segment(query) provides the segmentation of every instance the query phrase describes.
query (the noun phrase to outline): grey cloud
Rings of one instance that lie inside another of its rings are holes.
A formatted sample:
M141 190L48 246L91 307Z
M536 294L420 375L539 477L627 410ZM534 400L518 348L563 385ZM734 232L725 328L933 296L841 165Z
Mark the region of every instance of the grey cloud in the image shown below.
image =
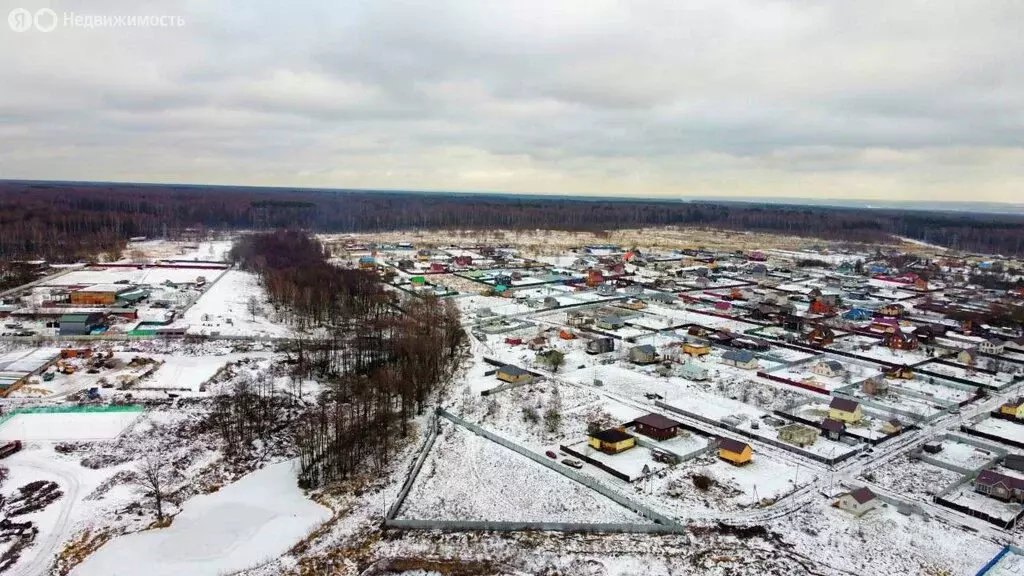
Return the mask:
M15 57L0 60L0 177L50 178L169 179L246 183L257 174L269 184L348 185L435 189L457 186L470 174L475 186L538 192L557 184L565 189L680 194L697 188L721 194L814 195L822 182L861 194L875 186L934 197L930 174L946 174L944 196L972 198L980 188L992 198L1012 199L1024 171L1017 161L1024 142L1024 75L1017 73L1024 49L1016 24L1024 19L1024 4L992 1L809 3L798 0L617 3L613 2L385 1L311 2L128 2L124 0L49 0L53 8L87 14L166 14L183 16L187 26L173 29L57 30L47 35L0 30L0 50ZM958 165L943 150L988 160Z

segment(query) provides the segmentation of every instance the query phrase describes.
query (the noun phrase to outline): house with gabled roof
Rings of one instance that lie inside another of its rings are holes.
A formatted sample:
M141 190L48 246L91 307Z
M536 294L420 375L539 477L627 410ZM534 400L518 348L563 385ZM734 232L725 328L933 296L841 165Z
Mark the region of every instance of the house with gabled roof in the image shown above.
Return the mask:
M718 437L718 449L719 457L735 465L742 465L752 461L752 449L749 444L733 439L725 437Z
M867 487L861 487L845 494L841 495L834 505L839 508L849 512L859 517L878 506L879 501L876 495Z
M840 397L833 397L829 407L829 418L835 420L848 423L859 422L863 416L860 404L856 401Z
M1010 476L991 470L982 470L974 480L973 485L975 491L1005 501L1024 501L1024 480L1016 477Z
M671 439L678 435L679 430L682 425L680 422L656 413L650 413L636 419L631 423L637 433L653 438L660 441Z
M722 364L750 370L758 368L758 359L753 353L743 350L729 350L722 355L721 360Z

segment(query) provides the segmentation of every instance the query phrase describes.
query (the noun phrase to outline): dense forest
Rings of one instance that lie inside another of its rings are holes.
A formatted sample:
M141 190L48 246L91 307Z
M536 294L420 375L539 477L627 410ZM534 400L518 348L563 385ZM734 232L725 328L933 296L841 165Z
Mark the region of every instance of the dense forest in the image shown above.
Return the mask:
M0 260L39 258L61 261L90 257L121 248L130 236L180 237L210 230L299 228L320 232L345 232L416 228L533 229L603 230L647 226L681 225L781 233L835 240L871 242L889 240L893 234L965 251L1010 255L1024 254L1024 216L756 204L609 199L354 191L332 191L156 185L0 182Z
M292 382L315 379L326 386L316 403L297 410L282 410L281 392L265 382L246 383L215 400L214 422L231 454L235 446L252 441L287 424L291 428L300 459L300 484L310 488L353 475L382 471L402 439L409 436L412 417L423 414L429 403L442 399L463 358L466 340L454 302L432 298L398 297L394 292L385 290L375 272L343 269L329 265L319 242L304 233L279 231L247 236L238 241L230 254L241 266L259 275L273 307L306 336L297 338L288 349Z

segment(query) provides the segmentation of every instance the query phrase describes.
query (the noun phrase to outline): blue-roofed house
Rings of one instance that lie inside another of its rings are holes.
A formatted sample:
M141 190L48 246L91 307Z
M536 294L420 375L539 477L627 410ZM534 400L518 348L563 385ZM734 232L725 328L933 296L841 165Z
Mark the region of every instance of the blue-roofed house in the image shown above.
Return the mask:
M724 353L721 358L721 362L726 365L737 367L750 370L758 368L758 358L752 353L745 350L731 350Z

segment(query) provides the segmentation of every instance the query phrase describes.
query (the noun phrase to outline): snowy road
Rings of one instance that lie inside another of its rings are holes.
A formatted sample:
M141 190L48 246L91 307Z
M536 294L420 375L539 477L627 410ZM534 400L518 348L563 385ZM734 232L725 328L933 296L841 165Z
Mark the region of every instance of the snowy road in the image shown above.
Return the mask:
M60 512L53 526L48 530L40 529L41 536L27 551L31 556L31 562L22 561L15 565L11 576L36 576L46 573L61 545L69 537L70 519L73 508L79 499L80 491L79 479L56 462L43 459L20 457L10 462L12 468L17 467L27 468L58 478L64 494L58 501Z

